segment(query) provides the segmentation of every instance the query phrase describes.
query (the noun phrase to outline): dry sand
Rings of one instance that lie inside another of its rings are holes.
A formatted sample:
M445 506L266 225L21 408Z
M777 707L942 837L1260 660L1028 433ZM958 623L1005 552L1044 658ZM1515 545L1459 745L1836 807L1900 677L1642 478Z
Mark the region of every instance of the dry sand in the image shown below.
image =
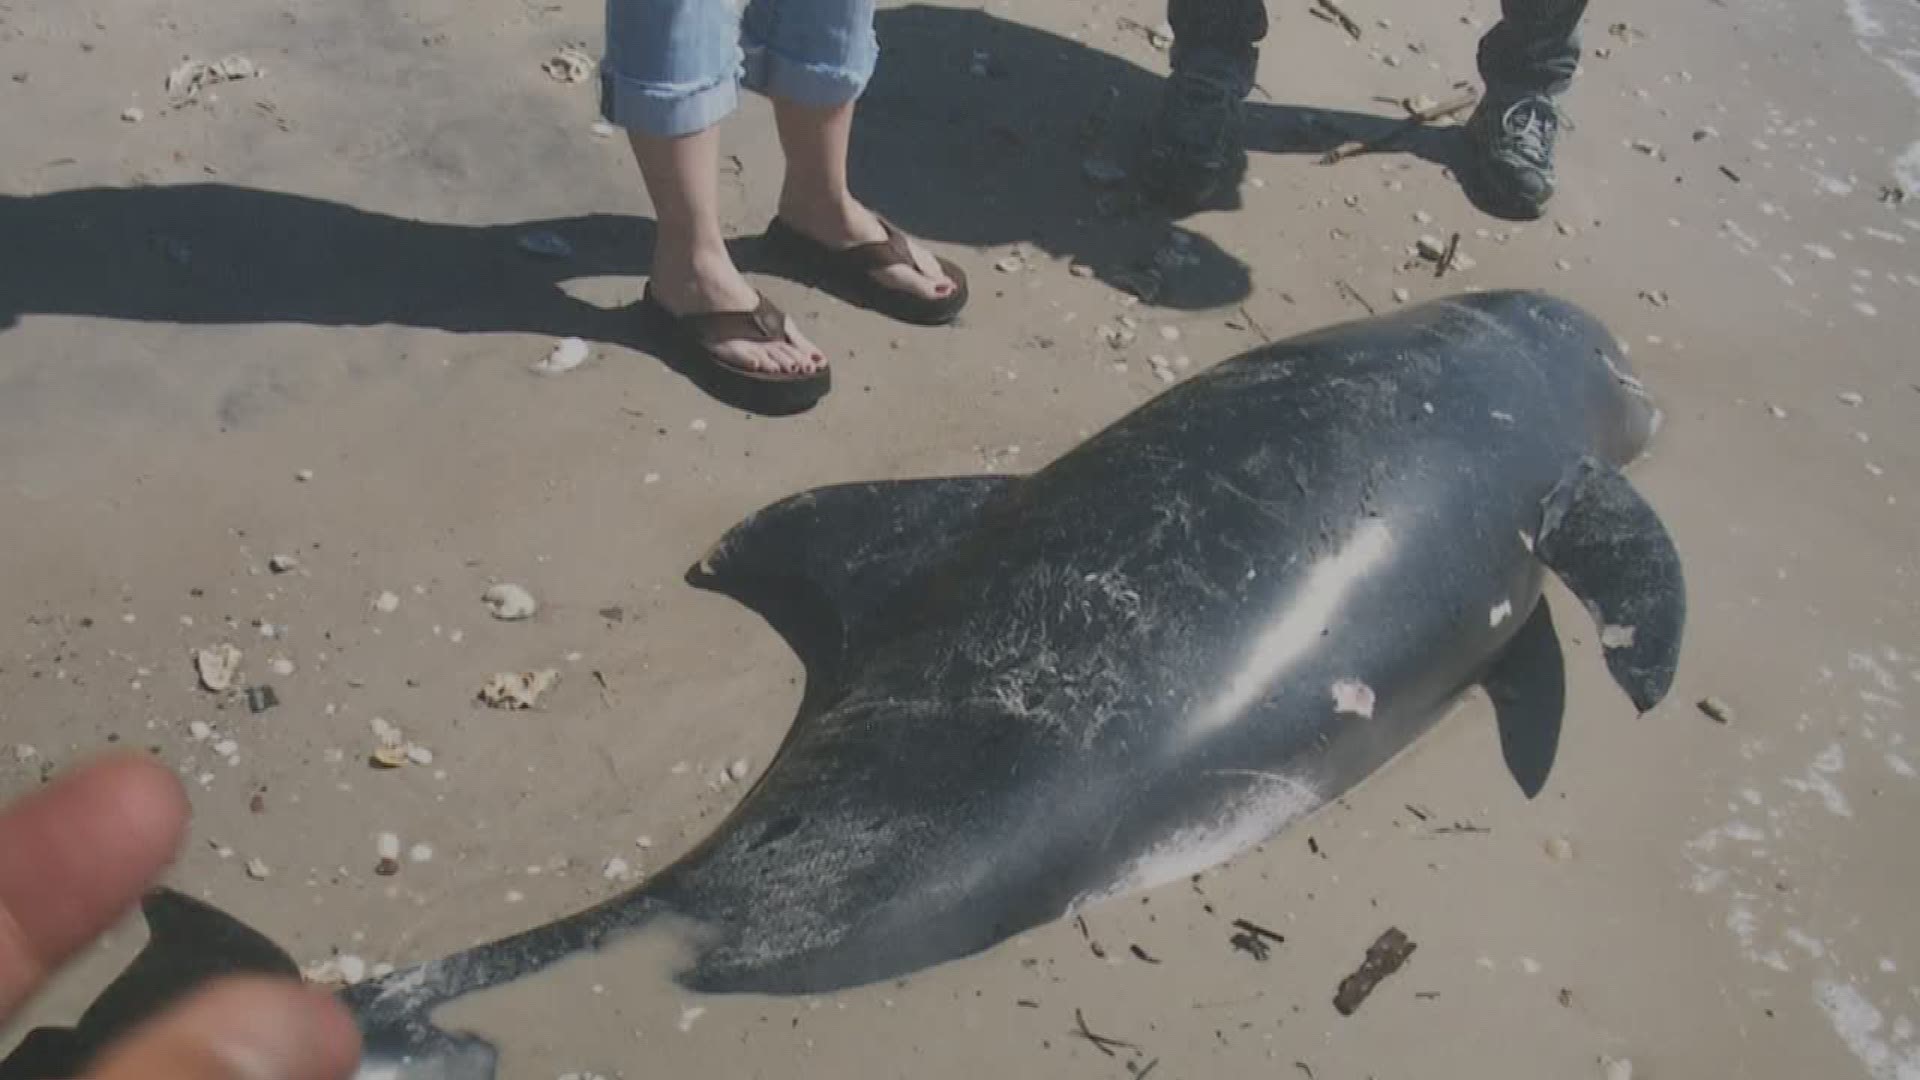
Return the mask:
M1445 138L1324 168L1310 151L1398 115L1376 97L1449 96L1494 5L1344 0L1367 30L1358 46L1290 0L1275 0L1243 209L1178 221L1104 214L1082 176L1082 123L1119 94L1097 154L1120 156L1167 62L1144 32L1162 13L1146 2L887 7L887 63L861 115L855 175L872 202L970 268L978 298L959 328L903 329L778 279L764 283L839 360L839 389L813 416L747 420L624 343L644 264L647 204L620 141L596 136L592 85L554 82L540 64L570 42L598 49L595 0L357 0L209 6L169 0L0 1L0 675L1 787L14 794L109 742L152 748L190 783L198 816L172 882L224 905L316 964L336 952L401 964L534 923L625 886L602 873L615 856L643 874L702 836L743 788L708 783L727 762L765 762L798 701L798 665L755 617L680 580L713 537L762 503L826 481L1038 466L1160 388L1151 355L1194 365L1362 311L1337 282L1377 307L1469 286L1549 286L1610 319L1671 418L1639 480L1687 555L1695 612L1681 681L1668 705L1640 721L1605 677L1585 621L1566 616L1571 706L1558 769L1544 795L1528 802L1504 772L1488 710L1476 699L1360 792L1216 874L1089 912L1087 933L1064 923L903 983L817 1000L692 1000L655 982L531 996L509 1076L1080 1076L1386 1078L1599 1077L1602 1057L1631 1059L1635 1077L1920 1077L1914 707L1920 688L1919 202L1882 202L1881 187L1915 171L1914 17L1894 0L1597 3L1553 216L1521 229L1475 213L1443 170ZM768 110L755 101L729 127L728 223L756 235L779 187ZM229 640L282 703L256 717L196 688L189 651ZM1404 928L1420 949L1351 1019L1331 1009L1333 989L1387 926ZM161 84L177 62L238 54L262 71L174 109ZM545 666L563 674L535 712L488 711L472 701L488 673ZM34 1017L68 1017L138 941L127 928L43 1000ZM1458 231L1477 267L1444 280L1402 268L1417 237ZM432 751L432 764L370 771L373 716ZM530 622L495 622L478 598L496 580L524 583L544 604ZM1251 918L1287 935L1265 963L1230 948L1230 919ZM1158 304L1133 304L1115 284L1162 252L1170 273ZM551 378L527 370L568 334L593 344L585 366ZM515 247L530 229L566 236L573 258L542 262ZM1138 1045L1111 1056L1072 1034L1077 1010L1095 1031ZM380 832L405 845L397 875L375 875ZM1708 694L1732 706L1725 725L1694 708Z

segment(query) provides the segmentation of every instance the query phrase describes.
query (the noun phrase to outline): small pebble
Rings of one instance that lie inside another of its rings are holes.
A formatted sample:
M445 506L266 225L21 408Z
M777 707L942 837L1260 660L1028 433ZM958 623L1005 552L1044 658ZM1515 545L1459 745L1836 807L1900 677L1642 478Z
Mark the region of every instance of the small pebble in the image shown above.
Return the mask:
M743 758L734 761L727 769L728 777L735 782L743 781L750 772L750 764L747 759Z
M1625 1059L1602 1058L1601 1063L1603 1080L1632 1080L1634 1072L1632 1061Z
M1700 700L1697 705L1701 712L1718 723L1729 724L1735 720L1735 713L1732 707L1725 701L1716 697L1710 696Z
M1788 414L1784 408L1770 404L1768 407L1769 414L1775 419L1785 419Z
M390 877L398 874L400 867L400 863L396 858L382 857L377 861L374 871L377 876Z
M261 858L250 858L245 865L245 871L248 877L257 881L267 880L271 875L271 870Z
M1405 304L1410 300L1411 296L1410 290L1402 287L1394 289L1392 294L1397 302Z
M417 843L410 849L409 856L414 863L425 863L431 861L434 853L433 849L428 843Z
M617 881L625 879L630 874L630 867L625 859L618 857L608 859L603 869L603 877L610 881Z
M1559 259L1555 264L1558 269L1562 271L1569 271L1573 268L1571 262L1565 259Z
M1424 210L1419 210L1413 215L1416 222L1423 225L1427 225L1432 223L1434 219L1432 214Z
M144 111L137 107L129 107L122 112L121 119L125 122L135 124L140 123L144 118Z
M290 572L298 568L299 564L296 558L289 555L279 554L271 557L269 561L269 568L273 573L282 574Z
M396 612L400 605L400 597L391 591L384 591L379 594L374 603L375 609L381 613L390 614Z
M294 675L296 668L294 664L290 659L282 657L271 661L270 668L275 674L284 677Z
M333 963L342 980L350 985L360 983L367 975L367 966L365 961L359 957L350 954L337 957Z
M708 428L708 422L700 418L695 418L689 425L689 429L696 433L705 432Z
M401 840L396 834L389 832L383 832L377 836L377 853L382 859L397 858L401 850Z
M1020 257L1016 255L1002 258L995 263L995 269L1002 273L1017 273L1025 267L1025 261Z
M314 478L315 474L313 470L309 469L301 469L296 474L296 480L300 482L311 482Z
M595 137L604 139L612 137L617 132L617 128L612 124L604 120L599 120L590 125L590 130Z
M1164 326L1160 328L1160 335L1163 340L1171 343L1179 341L1181 337L1181 332L1176 326Z
M196 741L204 741L212 736L212 728L208 723L198 720L190 721L188 729L190 737Z
M1861 407L1864 403L1864 396L1858 392L1852 391L1844 391L1837 395L1838 400L1844 404L1854 407Z
M1574 852L1570 841L1562 836L1555 836L1546 841L1545 846L1546 853L1554 860L1564 862L1572 859Z
M434 755L427 747L416 745L410 745L406 748L405 756L412 763L423 766L432 764L434 760Z

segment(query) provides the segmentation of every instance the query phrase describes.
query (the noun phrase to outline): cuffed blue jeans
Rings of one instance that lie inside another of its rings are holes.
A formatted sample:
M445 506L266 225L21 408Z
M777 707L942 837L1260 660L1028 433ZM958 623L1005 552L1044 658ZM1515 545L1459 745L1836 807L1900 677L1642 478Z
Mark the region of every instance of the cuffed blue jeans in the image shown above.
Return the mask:
M743 13L732 0L606 0L606 55L602 64L602 114L609 122L650 136L679 137L708 129L736 109L742 87L781 100L823 108L847 104L861 96L879 59L874 28L874 0L750 0Z

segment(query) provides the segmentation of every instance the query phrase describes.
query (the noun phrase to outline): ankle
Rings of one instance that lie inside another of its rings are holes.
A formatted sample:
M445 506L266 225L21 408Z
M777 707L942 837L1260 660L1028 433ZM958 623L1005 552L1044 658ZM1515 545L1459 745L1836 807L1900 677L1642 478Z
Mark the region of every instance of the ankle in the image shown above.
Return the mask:
M848 231L860 219L861 205L846 191L824 191L790 188L783 190L779 201L778 212L781 218L795 224L836 233Z
M751 292L751 287L737 268L724 246L701 245L690 249L682 247L670 249L664 246L656 252L650 278L668 306L676 310L692 310L737 305Z

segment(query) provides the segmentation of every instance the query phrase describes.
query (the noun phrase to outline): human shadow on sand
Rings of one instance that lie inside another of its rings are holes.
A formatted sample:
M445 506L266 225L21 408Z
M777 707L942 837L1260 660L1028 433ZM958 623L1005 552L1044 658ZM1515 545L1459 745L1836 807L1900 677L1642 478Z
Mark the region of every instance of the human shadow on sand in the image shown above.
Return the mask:
M1135 170L1164 79L1160 73L1071 39L971 9L912 5L883 11L876 17L883 58L861 110L852 169L864 198L885 209L906 229L929 239L984 248L1019 243L1088 266L1107 283L1132 288L1149 269L1163 269L1155 304L1181 311L1233 305L1251 293L1251 270L1239 260L1127 190L1097 191L1083 176L1083 163L1092 156ZM1319 156L1350 141L1372 141L1401 126L1405 115L1376 115L1263 102L1258 90L1245 115L1244 140L1251 154ZM1393 151L1452 168L1463 156L1458 133L1444 128L1420 128L1394 143ZM1236 222L1238 230L1286 229L1303 223L1279 220ZM1174 267L1164 263L1170 231L1180 235ZM1357 162L1327 168L1366 168ZM1237 193L1224 210L1240 207Z
M402 325L458 332L519 332L645 347L632 313L577 300L561 286L572 278L645 274L654 226L647 219L607 214L484 226L413 220L297 194L208 182L186 185L78 189L0 198L0 332L32 313L193 324L292 322L326 326ZM987 250L1017 243L1089 266L1109 283L1126 284L1167 247L1172 220L1123 197L1119 213L1103 213L1081 173L1088 119L1105 117L1104 153L1145 125L1161 81L1156 72L1065 38L971 10L910 6L879 15L884 61L859 114L853 174L864 197L908 230L931 240ZM1317 154L1343 141L1380 134L1397 119L1255 103L1250 110L1248 137L1254 152ZM1250 292L1250 269L1204 237L1189 235L1156 303L1183 311L1233 305ZM535 231L553 232L571 243L571 258L545 260L521 250L518 238ZM1447 161L1451 140L1442 132L1418 132L1401 149L1434 161ZM739 246L747 268L773 270L750 237ZM995 280L983 258L962 258L982 286Z

